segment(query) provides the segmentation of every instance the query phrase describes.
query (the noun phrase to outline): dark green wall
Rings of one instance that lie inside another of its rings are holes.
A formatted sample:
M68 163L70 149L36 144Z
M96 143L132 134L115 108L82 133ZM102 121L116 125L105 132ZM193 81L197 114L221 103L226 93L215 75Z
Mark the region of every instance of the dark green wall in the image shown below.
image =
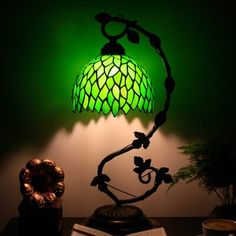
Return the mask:
M70 102L71 90L77 74L88 61L98 54L105 41L100 33L99 25L93 18L99 12L107 12L113 15L121 14L132 20L138 20L140 25L161 36L163 48L169 59L176 82L176 90L174 94L168 121L162 130L173 133L185 138L199 139L231 134L234 138L235 130L235 100L236 95L235 82L235 9L233 5L234 0L208 3L204 0L177 1L163 0L128 1L124 0L89 0L55 1L7 1L1 5L2 68L1 79L1 133L2 139L1 152L9 151L26 144L40 145L45 144L58 128L65 127L69 130L77 120L85 121L78 114L74 115L71 111ZM127 54L137 59L145 67L153 81L157 95L157 102L163 100L163 72L158 58L144 37L139 45L131 45L124 39L121 43L125 46Z

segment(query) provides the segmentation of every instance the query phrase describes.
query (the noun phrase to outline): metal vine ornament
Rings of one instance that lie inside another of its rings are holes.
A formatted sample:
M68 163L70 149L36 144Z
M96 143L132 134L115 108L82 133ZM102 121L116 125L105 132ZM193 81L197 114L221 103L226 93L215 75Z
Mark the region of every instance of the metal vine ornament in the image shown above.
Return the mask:
M98 166L97 175L91 182L91 186L97 186L99 190L105 193L115 202L115 206L102 206L95 211L88 224L109 232L113 232L119 230L119 234L128 233L151 227L139 208L125 204L133 203L138 201L143 200L153 194L163 182L169 184L172 180L172 176L168 173L169 169L165 167L158 168L151 166L151 159L145 160L141 157L134 156L134 171L137 175L139 180L142 184L148 184L154 176L154 183L153 187L141 195L137 196L132 195L113 186L109 185L110 177L104 173L104 168L107 163L117 157L134 149L148 148L151 138L158 128L165 123L170 103L172 93L175 86L175 82L171 75L171 70L166 57L161 47L160 38L155 34L149 32L137 24L137 21L130 21L120 16L113 17L105 13L100 13L95 18L101 25L102 34L110 41L101 49L101 55L97 57L86 66L74 85L72 96L73 111L80 111L87 110L101 112L106 115L110 112L116 116L120 110L126 113L137 108L141 111L152 112L153 106L153 91L151 82L145 70L140 66L131 58L126 55L124 48L116 41L126 35L130 42L135 43L139 43L139 33L141 33L149 39L150 44L158 54L162 60L166 73L166 78L164 82L166 93L166 98L162 110L156 114L154 124L151 130L146 134L138 131L134 132L135 139L125 147L106 156ZM116 35L110 35L106 30L106 26L114 21L123 24L125 27L121 33ZM112 191L113 188L130 196L126 199L119 199Z

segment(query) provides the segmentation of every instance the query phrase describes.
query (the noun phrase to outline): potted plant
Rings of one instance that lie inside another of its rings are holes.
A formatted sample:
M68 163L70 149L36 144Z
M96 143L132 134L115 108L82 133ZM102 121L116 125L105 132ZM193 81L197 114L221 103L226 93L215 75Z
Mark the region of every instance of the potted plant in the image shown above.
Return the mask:
M225 139L216 139L206 142L197 143L183 146L178 148L181 152L188 157L189 163L187 166L181 167L173 177L173 181L170 186L170 188L176 184L181 180L185 181L188 183L196 180L199 184L199 186L210 193L214 192L220 200L221 204L220 206L216 206L211 215L211 216L216 217L228 218L232 219L236 219L236 153L235 144Z

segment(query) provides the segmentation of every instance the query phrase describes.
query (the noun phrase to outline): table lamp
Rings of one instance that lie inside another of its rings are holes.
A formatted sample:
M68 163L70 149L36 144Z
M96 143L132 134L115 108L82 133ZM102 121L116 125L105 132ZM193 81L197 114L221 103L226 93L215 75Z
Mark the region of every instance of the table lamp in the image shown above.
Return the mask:
M110 41L101 49L101 54L91 61L77 78L72 91L72 108L74 112L95 111L107 115L111 112L114 117L123 112L126 114L130 111L137 109L147 113L153 111L154 103L154 94L151 81L145 70L132 58L125 54L125 50L117 41L125 35L131 43L139 43L140 33L148 38L151 46L153 47L161 59L166 73L166 78L164 82L166 93L163 109L156 114L153 127L147 134L136 131L134 133L135 139L128 145L106 156L98 166L97 175L92 179L91 186L97 186L99 190L107 195L114 201L114 205L107 205L99 207L88 220L87 225L110 233L122 235L143 230L153 228L153 223L143 213L141 209L130 204L145 199L155 192L163 182L169 184L172 180L172 176L168 173L169 169L165 167L158 168L151 166L151 159L144 160L142 157L134 156L134 171L137 175L139 181L143 184L148 184L153 179L153 187L138 197L110 185L110 177L104 173L104 168L107 163L117 157L134 149L148 148L151 138L158 128L165 123L175 82L171 75L171 70L167 59L161 47L161 41L157 35L149 32L136 23L138 21L130 21L121 16L117 16L113 17L106 13L100 13L95 18L101 25L101 31L103 36ZM113 35L109 34L106 27L110 24L115 22L123 25L124 29L119 34ZM111 191L115 189L126 194L130 197L124 199L120 199Z

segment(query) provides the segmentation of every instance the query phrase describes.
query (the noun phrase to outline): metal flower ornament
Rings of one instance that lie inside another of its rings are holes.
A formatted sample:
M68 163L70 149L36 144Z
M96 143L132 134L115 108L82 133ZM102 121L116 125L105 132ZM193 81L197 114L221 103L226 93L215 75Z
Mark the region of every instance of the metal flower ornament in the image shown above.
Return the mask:
M106 116L110 111L115 117L120 111L126 114L131 110L138 109L145 112L152 112L154 103L152 83L145 70L133 59L125 54L125 50L117 41L125 35L131 43L139 44L140 33L148 38L150 44L155 50L161 59L166 73L166 78L164 82L166 97L164 102L163 109L156 114L152 129L146 134L136 131L134 133L135 138L131 143L121 149L106 156L101 162L98 167L97 174L91 182L91 186L97 186L99 190L108 195L115 203L115 207L107 206L101 207L95 211L92 222L96 217L96 224L101 223L101 217L112 220L117 223L118 218L123 222L124 218L137 217L137 208L133 214L133 208L127 211L126 203L132 203L143 200L153 194L163 182L169 184L172 180L172 176L168 173L169 169L165 167L157 168L153 167L150 159L144 160L142 157L134 156L134 171L137 175L138 179L142 184L146 184L150 183L152 178L154 179L152 188L139 196L135 196L127 192L110 185L110 177L103 171L106 164L115 158L132 150L142 148L147 149L150 143L150 140L159 127L163 125L166 121L172 93L175 87L175 82L171 75L171 70L167 59L161 47L161 42L159 37L155 34L149 32L143 28L135 21L130 21L120 16L113 17L105 13L100 13L95 18L101 25L101 31L104 37L110 41L101 49L101 54L89 63L83 70L82 74L78 76L73 89L72 96L73 111L78 111L80 112L84 110L101 112ZM116 35L111 35L106 31L106 26L114 22L119 23L125 26L123 31ZM129 197L125 199L119 199L112 191L113 189L126 193ZM121 209L124 209L121 215Z

